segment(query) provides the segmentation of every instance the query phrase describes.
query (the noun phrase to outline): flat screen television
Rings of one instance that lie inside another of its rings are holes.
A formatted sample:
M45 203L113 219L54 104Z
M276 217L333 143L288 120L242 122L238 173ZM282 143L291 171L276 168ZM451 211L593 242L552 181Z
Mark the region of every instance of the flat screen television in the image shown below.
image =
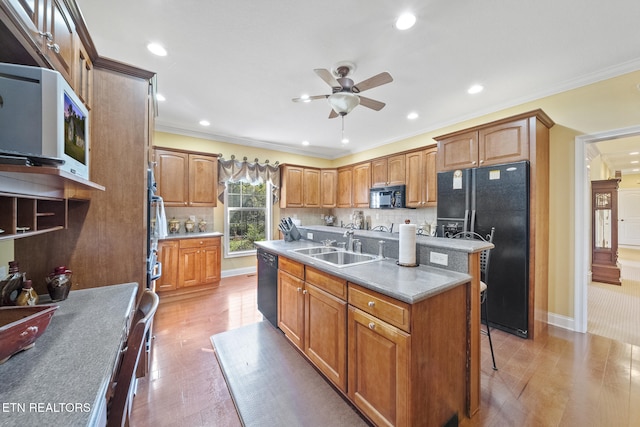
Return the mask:
M0 63L0 155L15 156L24 156L35 164L54 166L85 179L89 179L90 142L89 123L89 111L59 72L50 69L12 64Z

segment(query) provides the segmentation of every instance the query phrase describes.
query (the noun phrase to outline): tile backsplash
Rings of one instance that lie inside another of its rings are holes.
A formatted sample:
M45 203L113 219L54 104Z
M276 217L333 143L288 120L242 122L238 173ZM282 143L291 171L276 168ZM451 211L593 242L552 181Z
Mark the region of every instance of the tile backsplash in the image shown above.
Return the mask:
M352 215L356 211L362 211L365 219L365 223L369 225L369 229L379 226L383 226L390 228L394 223L394 230L397 230L397 225L403 223L408 219L413 224L421 225L425 223L430 224L435 221L437 213L435 207L429 207L418 209L379 209L357 208L335 208L331 209L295 208L281 209L280 213L281 217L289 217L299 219L302 225L326 225L324 219L326 215L333 215L335 218L334 225L339 227L341 224L346 225L354 222Z
M207 207L165 207L165 213L168 221L174 218L180 221L180 232L185 232L185 228L184 223L190 216L194 216L196 224L202 219L203 219L207 222L206 231L213 231L214 218L214 214L213 208Z

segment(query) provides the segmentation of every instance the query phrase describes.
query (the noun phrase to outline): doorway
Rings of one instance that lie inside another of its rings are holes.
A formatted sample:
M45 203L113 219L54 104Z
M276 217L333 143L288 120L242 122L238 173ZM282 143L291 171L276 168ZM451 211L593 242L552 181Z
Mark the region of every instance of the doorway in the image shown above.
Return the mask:
M590 282L590 246L591 220L589 175L587 167L587 157L588 145L595 143L640 135L640 126L620 129L594 134L576 137L575 142L575 202L576 216L574 232L575 238L574 289L574 330L583 333L587 332L588 322L588 286Z

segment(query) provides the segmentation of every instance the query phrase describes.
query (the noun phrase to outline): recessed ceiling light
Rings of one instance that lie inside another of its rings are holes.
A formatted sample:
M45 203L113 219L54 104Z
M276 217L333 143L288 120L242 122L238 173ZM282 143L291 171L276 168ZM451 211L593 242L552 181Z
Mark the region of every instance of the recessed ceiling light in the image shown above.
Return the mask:
M202 120L198 123L202 126L210 126L210 122L206 120Z
M414 120L418 118L419 116L417 112L412 112L407 115L407 119L412 120Z
M309 145L309 141L305 140L303 142L302 140L302 145L307 146Z
M632 164L636 164L640 163L640 161L636 160L629 162Z
M631 155L636 155L640 154L640 152L636 151L632 152L628 153Z
M634 168L636 169L632 169L633 172L639 172L640 170L640 169Z
M156 99L159 101L164 101L167 99L161 94L157 93L156 95Z
M474 85L473 85L468 89L468 93L471 94L476 94L482 92L484 88L482 85L476 84Z
M151 43L147 45L147 49L152 53L158 56L166 56L167 52L165 48L159 44L155 43Z
M347 144L349 141L349 139L347 138L342 138L341 143L343 144Z
M395 23L396 28L399 30L406 30L410 28L415 24L416 20L416 16L410 13L404 13L398 17Z

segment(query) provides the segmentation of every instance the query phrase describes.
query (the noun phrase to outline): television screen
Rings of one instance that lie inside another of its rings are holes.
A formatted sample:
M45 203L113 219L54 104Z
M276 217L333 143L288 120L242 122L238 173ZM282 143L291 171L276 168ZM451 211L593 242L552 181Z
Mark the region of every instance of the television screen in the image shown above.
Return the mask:
M87 118L65 92L64 95L64 150L65 154L85 165L87 164L86 147L85 123Z

